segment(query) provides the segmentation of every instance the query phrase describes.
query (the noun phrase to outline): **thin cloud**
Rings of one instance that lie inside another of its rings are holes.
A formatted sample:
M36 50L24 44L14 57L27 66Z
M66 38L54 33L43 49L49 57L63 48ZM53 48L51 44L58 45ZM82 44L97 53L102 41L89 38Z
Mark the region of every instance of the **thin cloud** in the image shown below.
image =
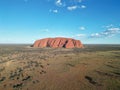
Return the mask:
M78 7L76 4L75 6L70 6L66 8L70 11L77 9Z
M85 34L78 34L75 36L80 37L85 37L87 35Z
M79 6L77 5L72 5L74 6L69 6L66 8L70 11L78 9L82 8L80 9L85 9L87 7L84 5Z
M106 26L102 26L103 28L107 28L114 27L114 25L112 24L110 24Z
M85 5L81 5L80 8L85 9L87 7Z
M115 26L112 24L108 25L105 27L108 28Z
M110 28L106 28L108 29L104 31L103 32L91 34L91 36L89 37L95 38L99 38L108 37L112 37L118 34L120 34L120 27L108 27Z
M83 26L79 27L80 30L84 30L87 29Z
M58 13L58 10L53 10L53 13Z
M56 0L55 4L58 6L62 6L63 5L61 0Z
M67 0L69 1L63 0L55 0L55 5L60 8L64 8L63 7L68 9L66 10L72 11L78 9L85 9L86 7L86 5L82 5L83 0Z
M52 10L51 8L49 11L49 12L56 13L58 13L58 10L56 9Z
M92 33L90 37L94 38L98 38L101 37L100 33L94 33L93 35Z

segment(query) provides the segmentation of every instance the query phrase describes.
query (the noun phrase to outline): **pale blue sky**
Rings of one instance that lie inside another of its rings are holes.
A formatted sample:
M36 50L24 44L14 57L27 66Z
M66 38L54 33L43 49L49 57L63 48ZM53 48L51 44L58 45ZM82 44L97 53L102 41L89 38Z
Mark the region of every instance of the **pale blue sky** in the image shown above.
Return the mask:
M33 43L35 40L43 38L52 37L69 37L81 40L84 44L120 44L120 0L0 0L0 43Z

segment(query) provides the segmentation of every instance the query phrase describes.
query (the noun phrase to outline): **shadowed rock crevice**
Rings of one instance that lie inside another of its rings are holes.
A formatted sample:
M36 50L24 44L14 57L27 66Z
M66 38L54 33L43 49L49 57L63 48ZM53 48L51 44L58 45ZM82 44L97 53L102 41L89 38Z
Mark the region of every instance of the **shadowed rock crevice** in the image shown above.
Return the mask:
M68 44L68 41L67 39L63 46L65 49L67 42Z

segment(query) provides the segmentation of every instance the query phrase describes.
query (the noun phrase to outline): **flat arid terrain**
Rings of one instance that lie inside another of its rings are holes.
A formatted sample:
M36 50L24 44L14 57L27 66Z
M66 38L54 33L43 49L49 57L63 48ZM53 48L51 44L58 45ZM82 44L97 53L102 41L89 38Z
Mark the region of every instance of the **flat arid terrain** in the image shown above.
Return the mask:
M85 45L85 48L80 49L76 48L72 49L58 48L33 48L28 46L30 45L0 45L0 90L120 90L120 45Z

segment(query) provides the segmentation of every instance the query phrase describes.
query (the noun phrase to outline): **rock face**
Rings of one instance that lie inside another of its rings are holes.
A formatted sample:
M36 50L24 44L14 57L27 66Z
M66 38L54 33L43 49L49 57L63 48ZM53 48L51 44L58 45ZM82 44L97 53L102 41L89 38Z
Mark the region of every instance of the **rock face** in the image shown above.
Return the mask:
M58 37L56 38L48 38L42 39L35 41L35 44L34 42L33 47L38 47L42 48L46 47L59 48L63 48L61 47L66 48L83 48L83 47L82 43L78 40L77 40L70 38L64 38Z

